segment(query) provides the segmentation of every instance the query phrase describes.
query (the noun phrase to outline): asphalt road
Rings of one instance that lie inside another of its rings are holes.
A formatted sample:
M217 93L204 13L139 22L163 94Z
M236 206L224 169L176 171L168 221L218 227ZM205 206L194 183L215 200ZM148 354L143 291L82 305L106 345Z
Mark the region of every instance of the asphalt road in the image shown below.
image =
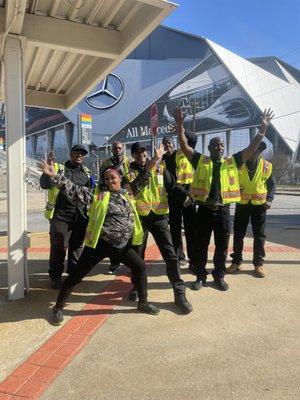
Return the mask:
M291 229L300 230L300 196L284 195L277 195L269 212L268 224L282 225L283 228ZM47 231L49 228L49 224L47 220L43 217L43 211L32 211L28 213L28 232L38 232ZM6 214L0 214L0 235L6 235L7 227ZM232 207L232 215L234 212L234 207Z

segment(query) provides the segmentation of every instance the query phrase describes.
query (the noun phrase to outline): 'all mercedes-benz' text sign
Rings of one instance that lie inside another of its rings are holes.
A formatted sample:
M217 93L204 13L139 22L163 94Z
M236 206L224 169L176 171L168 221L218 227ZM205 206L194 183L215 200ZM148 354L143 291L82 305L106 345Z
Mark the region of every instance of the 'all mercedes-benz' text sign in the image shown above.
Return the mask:
M118 76L111 73L99 84L94 92L85 97L85 101L93 108L103 110L110 108L116 105L121 99L124 92L124 83L122 79Z

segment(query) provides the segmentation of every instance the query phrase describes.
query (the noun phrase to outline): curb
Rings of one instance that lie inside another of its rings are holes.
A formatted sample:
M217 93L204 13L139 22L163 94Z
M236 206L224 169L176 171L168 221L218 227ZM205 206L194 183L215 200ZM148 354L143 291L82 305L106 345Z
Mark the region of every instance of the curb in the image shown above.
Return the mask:
M277 195L281 195L296 196L300 196L300 192L290 192L286 191L288 192L278 192L274 193Z

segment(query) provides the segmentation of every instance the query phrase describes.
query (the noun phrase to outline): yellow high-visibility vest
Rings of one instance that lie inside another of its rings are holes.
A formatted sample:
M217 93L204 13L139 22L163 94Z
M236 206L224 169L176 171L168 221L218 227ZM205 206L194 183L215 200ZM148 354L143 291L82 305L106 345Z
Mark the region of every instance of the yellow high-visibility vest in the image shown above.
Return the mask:
M221 195L223 204L227 204L241 201L240 200L240 193L238 177L238 170L233 156L227 157L221 159L220 173ZM213 163L210 157L203 155L201 155L196 169L190 192L193 199L200 202L205 202L209 195L211 188L213 169Z
M266 182L271 175L272 171L272 164L262 158L260 158L254 175L252 180L250 180L246 165L244 164L239 170L239 179L241 195L241 199L240 204L248 204L249 200L253 205L263 205L266 201L267 193L267 189Z
M96 247L98 242L105 219L107 212L109 203L110 195L110 191L101 192L97 187L94 193L93 202L90 209L90 214L88 226L87 226L84 244L89 247L94 248ZM137 212L135 207L128 194L125 192L123 195L126 200L128 201L132 208L134 215L134 226L132 240L132 245L141 245L143 238L143 231L141 223Z
M48 193L47 202L45 206L44 215L46 219L50 220L53 218L55 207L56 202L59 192L59 188L55 186L54 186L48 190ZM62 164L54 163L53 165L55 173L57 173L60 169L60 171L64 171L65 168L64 164Z
M176 163L176 175L177 179L176 182L183 185L192 183L194 175L194 170L191 164L181 150L177 150L176 153L175 159Z
M121 171L123 168L123 175L126 176L128 174L129 170L129 163L130 165L129 159L125 156L124 156L122 165L120 167ZM111 158L108 159L107 159L103 162L102 166L101 166L103 170L108 167L114 165L111 160Z
M161 162L159 166L154 169L150 172L150 180L147 186L142 189L135 197L135 203L137 211L140 216L147 216L152 211L156 214L160 215L164 215L169 213L168 203L167 198L167 193L163 183L163 175L165 168L164 162ZM130 182L136 178L139 172L137 170L131 169L128 176Z
M48 194L47 201L44 212L44 215L46 219L51 220L53 217L55 209L55 207L58 195L60 190L58 187L54 186L48 190ZM54 163L54 170L56 174L59 171L65 171L65 165L63 164ZM83 165L83 169L86 174L89 179L90 177L90 172L88 168L84 166Z

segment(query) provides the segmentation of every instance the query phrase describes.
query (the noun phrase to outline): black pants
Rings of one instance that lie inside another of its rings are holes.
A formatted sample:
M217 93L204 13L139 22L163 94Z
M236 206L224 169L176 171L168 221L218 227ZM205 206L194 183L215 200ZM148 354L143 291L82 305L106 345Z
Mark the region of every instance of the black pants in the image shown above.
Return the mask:
M140 219L143 227L144 233L144 238L143 243L139 246L137 246L137 250L140 255L144 259L148 236L148 232L151 233L160 251L162 257L166 265L166 271L168 278L170 282L173 286L177 283L183 284L179 286L183 287L184 284L180 276L179 264L178 263L178 258L174 250L167 220L165 215L158 215L152 212L147 216L141 216Z
M253 263L255 267L263 264L265 253L264 246L265 240L266 210L263 205L253 205L249 203L245 205L237 204L236 207L234 221L234 229L233 252L231 255L233 264L241 264L243 260L242 254L243 250L244 240L246 233L248 224L251 218L252 229L254 238L253 255Z
M64 270L64 262L66 255L67 249L68 247L68 257L67 272L70 273L74 268L82 252L85 233L88 221L82 217L79 221L70 223L59 220L54 217L50 223L50 250L49 271L49 276L54 279L60 277Z
M205 279L208 273L206 267L208 256L208 249L210 242L212 231L214 234L215 250L213 259L214 269L212 273L214 279L220 279L226 274L226 263L230 234L230 211L229 206L224 206L217 210L213 210L203 205L199 205L197 213L197 217L196 224L197 232L195 240L196 244L196 258L191 262L195 267L196 274L198 279Z
M196 205L191 205L187 207L183 207L182 203L171 198L168 200L169 206L169 217L170 231L175 252L180 260L185 260L185 255L183 249L183 244L181 232L182 228L182 220L183 218L187 249L187 255L190 260L194 258L195 233L196 227L195 223L196 221Z
M132 273L132 281L138 292L139 300L142 301L147 301L147 278L146 274L145 263L133 248L129 246L119 249L112 246L107 242L100 239L95 249L85 246L80 258L69 276L65 280L59 293L56 304L56 308L63 309L66 300L71 293L75 285L81 282L81 281L93 268L96 264L105 258L113 256L117 262L121 262L130 268Z

